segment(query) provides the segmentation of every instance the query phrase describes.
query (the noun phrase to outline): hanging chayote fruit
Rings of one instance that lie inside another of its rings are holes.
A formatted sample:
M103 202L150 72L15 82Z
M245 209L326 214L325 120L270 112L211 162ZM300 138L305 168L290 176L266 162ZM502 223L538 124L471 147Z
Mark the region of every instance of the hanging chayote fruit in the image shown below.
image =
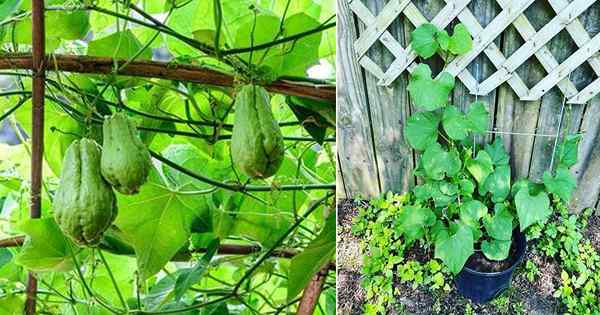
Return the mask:
M67 149L62 168L60 183L53 202L54 213L55 219L63 232L78 244L82 245L93 246L99 243L105 230L111 225L117 214L117 207L115 195L110 185L102 176L100 170L100 163L101 151L99 145L93 140L85 138L73 142Z
M252 85L244 85L237 94L235 104L235 117L231 143L231 153L234 164L246 174L252 178L266 178L275 174L281 165L284 157L284 146L282 134L277 121L273 116L268 92L263 87Z
M151 166L151 160L149 152L147 148L142 142L136 127L124 112L118 112L105 119L103 126L103 148L101 162L101 170L104 177L115 189L121 193L130 195L138 192L141 185L146 182Z

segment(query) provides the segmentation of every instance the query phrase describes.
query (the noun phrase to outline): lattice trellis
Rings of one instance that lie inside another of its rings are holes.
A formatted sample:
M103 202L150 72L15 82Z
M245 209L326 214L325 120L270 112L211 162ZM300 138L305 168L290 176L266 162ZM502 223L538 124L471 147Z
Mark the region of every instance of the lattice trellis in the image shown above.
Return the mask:
M444 0L447 5L429 22L411 0L394 0L387 3L377 17L359 0L348 0L350 7L358 19L365 24L366 28L355 42L354 47L360 64L368 71L378 78L380 85L389 85L405 70L411 72L415 66L414 62L417 56L411 47L403 47L391 34L387 29L397 19L402 15L415 26L430 22L443 29L456 19L464 24L473 37L473 48L467 54L456 57L446 67L445 71L459 78L473 95L486 95L506 81L521 100L537 100L556 85L573 105L585 103L600 92L600 57L597 53L600 49L600 33L592 38L577 18L597 0L547 0L556 14L550 21L537 31L523 13L535 0L495 0L501 10L489 24L483 27L467 6L471 0ZM560 64L545 45L564 28L579 48ZM515 71L519 66L528 61L534 55L548 74L530 89ZM524 44L509 56L505 56L493 41L512 24L524 40ZM478 82L466 67L481 53L485 54L497 70L482 82ZM598 77L582 90L578 90L569 75L586 61ZM383 69L368 56L367 52L379 40L393 55L395 59L387 69Z

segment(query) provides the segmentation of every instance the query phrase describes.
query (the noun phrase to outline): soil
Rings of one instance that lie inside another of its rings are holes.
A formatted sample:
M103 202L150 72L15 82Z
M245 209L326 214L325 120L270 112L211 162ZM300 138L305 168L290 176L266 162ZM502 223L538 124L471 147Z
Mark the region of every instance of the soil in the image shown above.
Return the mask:
M596 214L590 216L587 229L584 235L585 238L591 241L592 245L594 246L596 250L600 251L600 215Z
M509 250L509 255L507 259L500 261L496 261L488 260L485 256L480 250L476 250L474 254L468 259L466 263L466 267L481 272L500 272L508 269L515 263L518 258L516 254L517 250L516 242L513 237L513 241Z
M496 315L515 314L526 314L541 315L564 314L557 299L552 296L555 290L560 284L560 268L558 262L528 250L521 264L516 268L510 288L490 303L484 304L476 304L461 296L454 287L448 292L431 291L425 286L414 288L409 284L397 281L394 285L398 303L388 310L387 314L464 314L472 310L474 314ZM344 263L345 259L356 260L362 253L351 253L351 248L359 252L359 246L339 244L337 260L338 264L338 314L363 314L364 292L360 284L361 279L360 266L352 263ZM351 200L338 200L338 243L344 243L349 242L358 244L360 240L352 236L350 230L352 217L357 214L356 203ZM600 245L600 218L596 216L590 219L585 237L591 240L597 249ZM420 247L416 247L406 252L406 258L423 262L429 259L433 253ZM537 267L539 272L531 283L527 278L524 266L527 260L533 261ZM345 248L341 252L339 248Z

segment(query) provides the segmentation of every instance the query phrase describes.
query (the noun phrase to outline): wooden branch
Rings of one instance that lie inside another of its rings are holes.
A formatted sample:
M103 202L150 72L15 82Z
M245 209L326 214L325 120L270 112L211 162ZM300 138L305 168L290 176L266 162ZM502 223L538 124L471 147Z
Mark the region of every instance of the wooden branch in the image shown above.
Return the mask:
M298 307L296 315L312 315L317 304L330 267L326 265L318 272L314 276L304 290L300 303Z
M217 252L223 255L247 255L261 252L262 248L260 246L250 245L224 244L221 244ZM19 247L23 245L26 236L16 236L10 238L0 239L0 248ZM292 258L299 253L298 252L290 249L284 249L280 250L276 250L272 253L271 257ZM331 261L326 267L331 270L335 270L335 262ZM206 251L206 249L196 249L192 252L201 253ZM173 258L173 261L179 261L182 259Z
M121 66L125 65L118 74L123 75L186 81L202 84L230 87L234 85L235 80L233 76L213 70L187 64L179 64L151 61L133 61L127 64L127 60L115 60L111 58L74 55L54 55L45 57L46 69L53 71L55 70L69 72L97 74L113 74L116 65ZM278 80L263 86L268 90L275 93L308 98L335 103L336 95L335 85L320 85L303 82L298 82L287 80ZM32 54L12 54L0 56L0 69L33 69Z

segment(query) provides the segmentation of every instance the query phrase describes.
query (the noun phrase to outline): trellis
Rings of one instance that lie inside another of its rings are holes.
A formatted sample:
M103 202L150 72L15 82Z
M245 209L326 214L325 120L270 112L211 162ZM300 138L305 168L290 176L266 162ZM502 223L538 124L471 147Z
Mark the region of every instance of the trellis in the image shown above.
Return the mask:
M370 198L389 191L404 192L419 182L413 175L418 157L406 142L402 129L409 116L419 110L411 102L407 89L409 75L418 60L410 45L410 32L423 23L434 23L438 28L449 29L456 23L462 23L473 37L473 48L469 53L452 59L441 55L426 61L435 73L443 68L457 78L455 87L449 101L463 111L477 99L485 103L490 114L489 129L485 136L478 137L478 144L500 137L510 154L513 178L527 177L540 182L544 172L552 167L552 158L557 139L567 134L579 133L583 135L579 150L579 161L571 170L578 183L570 207L575 211L588 207L600 208L600 58L598 54L600 47L600 1L560 0L482 0L478 1L460 0L338 0L338 151L338 195L350 198Z
M58 55L46 56L45 43L44 0L32 0L31 14L32 26L32 54L0 56L0 69L27 69L32 71L32 112L31 161L30 218L41 218L41 200L44 130L45 71L58 71L101 74L116 74L185 81L220 86L232 86L235 81L233 76L191 65L174 65L167 63L147 61L118 60L107 58L80 56L62 56ZM304 97L331 102L335 100L335 86L285 80L279 80L263 85L269 91L288 95ZM297 314L310 314L314 310L329 270L336 267L327 263L312 279L307 286L299 302ZM36 314L37 277L29 272L26 289L25 314ZM261 252L263 248L251 246L221 245L218 249L219 253L226 254L241 255ZM297 252L281 251L271 248L258 261L263 261L270 256L292 258ZM23 236L0 240L0 248L21 246L24 242ZM278 40L270 44L278 44L323 30L318 28ZM133 9L155 23L155 27L164 32L161 24L131 4ZM329 194L314 204L311 211L307 215L333 194ZM177 167L178 170L192 176L199 176L184 168ZM320 185L317 189L335 189L335 185ZM232 186L228 188L237 191L244 191L247 187ZM249 48L239 48L226 53L240 53ZM271 187L254 187L261 190ZM250 51L261 47L249 47ZM323 29L336 24L325 25ZM195 47L203 51L205 47ZM248 277L253 273L249 273L244 277ZM118 69L115 73L115 64ZM161 158L159 154L154 157Z
M428 21L411 0L390 1L375 18L371 11L359 0L350 0L349 5L356 17L369 27L354 42L355 52L361 66L378 78L380 85L388 86L405 70L411 72L415 66L414 62L417 56L411 46L403 47L386 29L401 16L405 16L415 27L428 22L443 29L456 19L464 24L473 37L473 50L450 61L445 70L454 76L457 76L473 95L487 95L506 81L521 100L537 100L556 85L567 98L567 102L573 104L584 104L600 92L600 77L579 91L569 78L569 74L586 61L590 65L596 75L600 76L600 58L596 54L600 49L600 33L591 38L577 17L596 2L592 0L576 0L570 3L565 0L549 0L550 5L557 15L537 31L523 13L535 0L495 0L502 10L485 28L480 24L467 6L471 1L467 0L445 0L446 4L432 20ZM545 45L564 28L569 33L579 49L560 64ZM493 41L512 24L526 42L510 56L505 56ZM529 89L516 70L532 56L536 57L547 73L545 77ZM482 82L478 82L466 67L481 53L485 54L498 70ZM368 56L367 52L379 40L396 58L387 69L383 69Z

